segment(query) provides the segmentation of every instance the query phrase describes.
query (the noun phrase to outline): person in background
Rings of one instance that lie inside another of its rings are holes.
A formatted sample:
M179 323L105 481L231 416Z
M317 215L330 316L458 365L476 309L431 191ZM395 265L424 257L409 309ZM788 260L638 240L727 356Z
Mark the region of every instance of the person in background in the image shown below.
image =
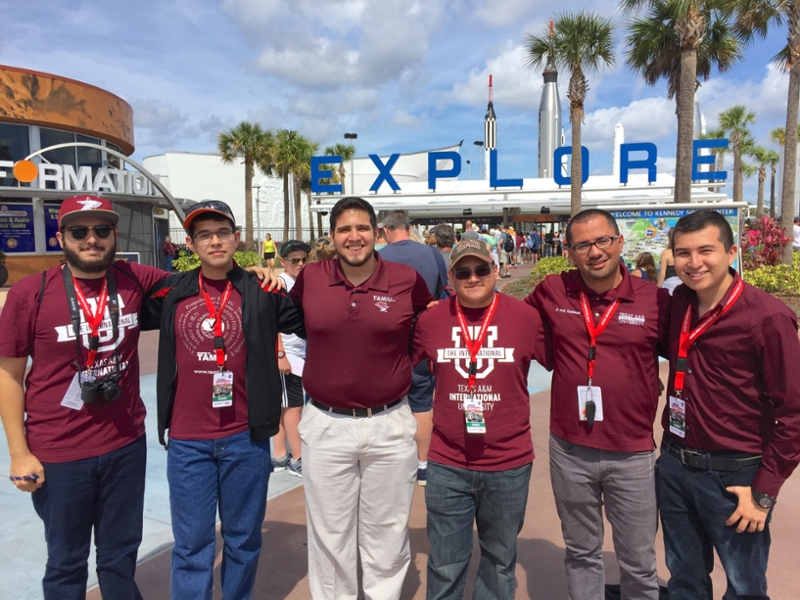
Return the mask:
M437 247L442 254L446 264L449 263L450 254L455 242L455 233L452 226L445 224L441 224L436 227L435 234Z
M172 243L171 237L167 236L164 241L162 245L162 250L164 254L166 261L165 271L172 271L173 263L174 259L178 256L178 247Z
M668 290L672 296L674 290L681 282L677 275L674 264L674 260L672 246L672 242L673 234L670 230L668 240L668 246L661 254L660 261L658 282L658 286Z
M800 217L795 217L793 224L793 251L800 251Z
M264 266L273 269L275 265L274 260L276 252L275 244L272 239L271 234L267 233L265 239L262 243L261 252L264 262Z
M385 233L384 228L382 223L379 223L377 231L378 231L377 237L375 243L375 250L379 251L387 246L388 244Z
M301 442L298 430L304 404L304 395L302 379L306 350L306 341L294 334L281 334L279 336L279 345L277 354L283 389L281 423L279 431L273 438L273 449L272 466L274 472L286 470L293 476L302 477L302 457ZM290 292L300 272L308 261L308 256L311 250L310 246L302 241L290 240L280 246L280 263L284 270L279 276L284 283L286 292Z
M539 230L536 228L534 228L530 235L531 247L530 245L531 254L531 258L534 264L538 263L540 257L540 253L542 242L541 236Z
M656 284L657 278L657 273L654 259L651 253L647 252L642 252L636 256L634 269L631 271L631 275Z
M493 232L491 233L486 225L482 225L480 229L480 233L481 237L489 246L493 255L495 265L500 266L499 259L497 244L497 239Z
M319 237L316 241L310 255L309 262L315 262L323 260L332 260L337 257L336 250L329 237Z

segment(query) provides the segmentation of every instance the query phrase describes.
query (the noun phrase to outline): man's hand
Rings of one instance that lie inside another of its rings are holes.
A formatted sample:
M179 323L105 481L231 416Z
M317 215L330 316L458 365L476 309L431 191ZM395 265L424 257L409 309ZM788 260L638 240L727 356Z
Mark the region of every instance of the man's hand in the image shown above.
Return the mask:
M439 302L439 300L433 300L426 306L426 310L429 310L436 306Z
M10 474L12 478L19 478L12 481L17 488L24 492L33 492L40 488L45 482L45 475L43 467L39 460L33 454L29 454L11 458L11 467ZM37 479L31 479L31 476L37 476Z
M732 526L738 523L736 530L737 533L763 531L764 529L769 510L760 506L752 496L751 487L747 486L734 486L725 488L727 491L738 496L738 507L726 522L726 526Z
M280 372L284 374L291 374L291 365L287 357L285 356L282 358L278 358L278 367Z
M262 281L261 285L262 289L272 292L276 289L281 290L285 289L285 284L274 272L270 267L253 266L245 269L246 270L255 273L258 278Z

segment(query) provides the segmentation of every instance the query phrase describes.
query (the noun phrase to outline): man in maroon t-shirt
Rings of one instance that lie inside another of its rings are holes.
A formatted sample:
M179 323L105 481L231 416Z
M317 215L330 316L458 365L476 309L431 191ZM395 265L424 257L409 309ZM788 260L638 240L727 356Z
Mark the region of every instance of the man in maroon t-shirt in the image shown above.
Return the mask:
M45 600L85 598L91 536L95 537L99 586L105 598L141 599L133 576L142 530L146 449L144 433L145 408L139 394L139 365L138 360L139 312L145 291L167 275L163 271L133 263L114 262L119 216L106 199L85 195L64 199L58 215L60 229L56 235L65 253L66 264L23 279L10 289L0 320L0 410L11 455L11 480L20 490L31 492L35 510L44 523L48 557L43 586ZM28 357L32 358L31 369L23 381Z
M545 361L542 321L536 309L494 290L498 275L489 246L482 240L462 239L451 252L449 280L457 295L420 316L415 330L413 362L433 361L436 375L434 425L429 457L426 492L427 530L429 545L427 599L463 598L468 564L472 554L473 525L477 523L481 552L481 563L476 578L473 596L512 600L515 588L516 538L523 525L534 453L530 429L530 400L526 382L531 359Z
M631 277L619 261L624 241L612 214L591 208L575 215L566 228L567 251L578 269L546 277L526 300L540 311L548 332L548 361L552 360L550 464L552 485L566 547L566 566L569 597L573 600L604 597L603 511L613 530L614 547L621 570L620 582L623 598L658 600L655 545L657 514L654 480L654 452L653 425L659 397L658 358L664 325L668 318L668 293L645 281Z
M300 273L290 294L303 309L308 337L303 382L312 399L298 426L302 444L303 471L307 516L310 588L314 600L358 597L357 566L360 560L364 598L371 600L398 600L410 561L408 522L418 465L414 440L417 424L406 399L411 383L409 337L413 318L433 300L424 279L410 266L384 260L374 251L377 223L373 207L361 198L347 197L336 203L331 212L331 233L339 259L310 263Z
M657 490L666 551L666 562L671 574L668 584L670 600L710 600L714 597L710 575L715 566L714 551L719 556L728 581L724 598L768 599L766 572L770 543L769 520L780 489L800 461L800 369L796 366L800 351L795 314L782 301L746 283L730 268L738 256L732 230L725 217L716 211L704 210L682 217L672 229L675 269L683 284L674 291L669 336L670 377L668 383L668 400L663 416L664 435L656 472Z

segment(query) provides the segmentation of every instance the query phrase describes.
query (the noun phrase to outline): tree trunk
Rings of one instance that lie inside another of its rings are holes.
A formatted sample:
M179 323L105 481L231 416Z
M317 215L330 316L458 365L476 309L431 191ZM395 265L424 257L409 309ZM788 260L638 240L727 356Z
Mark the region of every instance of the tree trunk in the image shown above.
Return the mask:
M295 239L303 241L302 208L302 192L299 179L294 176L293 185L295 216L296 229L295 234Z
M724 166L724 155L720 153L717 157L716 170L721 172L723 170ZM716 193L721 193L722 188L721 186L717 186L716 191Z
M775 211L776 191L775 187L776 169L773 164L771 171L771 185L770 192L771 196L770 213L770 217L775 220Z
M312 194L310 188L307 192L308 210L309 222L310 236L310 240L313 241L317 237L315 233L314 226L312 207Z
M256 242L253 229L252 182L254 177L254 170L252 160L245 159L245 239L246 243L245 246L248 250L257 251Z
M798 112L798 105L800 101L800 39L800 22L800 2L794 2L791 9L789 37L790 53L789 61L790 73L786 117L781 212L781 225L787 237L791 237L793 230L795 183L797 164ZM784 264L792 265L793 249L791 242L784 246L782 260Z
M764 192L766 176L766 166L762 165L759 169L758 176L757 210L756 215L760 222L764 215Z
M288 241L289 237L290 214L289 191L289 174L288 170L284 170L283 175L284 199L284 219L283 236L282 242Z
M342 196L348 196L347 190L346 181L346 170L344 164L344 157L341 157L343 161L339 165L339 176L341 181L342 187Z
M680 84L677 115L678 121L674 203L686 203L691 202L691 185L692 149L694 130L694 103L696 79L696 69L697 57L696 48L681 50Z
M582 118L578 115L579 111L571 106L572 131L571 138L572 153L571 158L571 184L570 207L570 215L573 216L580 212L582 204L581 198L582 194L582 173L583 167L582 163L581 140Z

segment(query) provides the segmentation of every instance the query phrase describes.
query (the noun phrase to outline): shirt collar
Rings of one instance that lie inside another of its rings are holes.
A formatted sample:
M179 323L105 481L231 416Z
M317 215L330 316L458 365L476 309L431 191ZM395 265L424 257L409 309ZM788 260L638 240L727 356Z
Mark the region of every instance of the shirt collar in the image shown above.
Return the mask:
M597 296L612 301L618 299L631 302L635 300L635 295L632 282L632 279L624 265L621 262L619 267L622 274L622 280L618 286L598 296L597 292L588 287L584 281L578 269L574 269L567 272L566 276L565 287L567 292L571 292L576 294L581 291L585 292L588 296Z
M347 279L342 270L340 260L335 260L331 261L333 264L329 274L329 286L339 285L343 285L347 288L352 288L364 291L371 289L378 291L388 292L389 288L390 278L389 270L384 261L380 256L379 252L374 251L374 255L377 261L376 269L368 279L358 286L353 286Z

